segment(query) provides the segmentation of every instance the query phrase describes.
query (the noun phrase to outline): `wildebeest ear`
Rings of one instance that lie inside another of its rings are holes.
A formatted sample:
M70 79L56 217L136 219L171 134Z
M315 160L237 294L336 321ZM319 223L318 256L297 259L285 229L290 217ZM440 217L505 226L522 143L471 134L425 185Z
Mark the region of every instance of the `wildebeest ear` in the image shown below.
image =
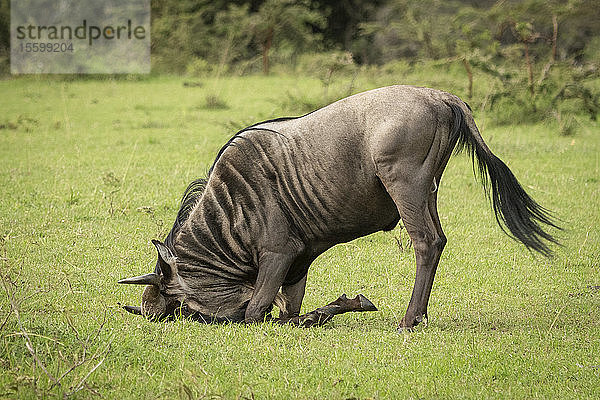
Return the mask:
M176 258L170 249L161 242L157 240L152 240L152 242L156 248L158 252L158 263L162 274L165 279L171 279L176 273Z

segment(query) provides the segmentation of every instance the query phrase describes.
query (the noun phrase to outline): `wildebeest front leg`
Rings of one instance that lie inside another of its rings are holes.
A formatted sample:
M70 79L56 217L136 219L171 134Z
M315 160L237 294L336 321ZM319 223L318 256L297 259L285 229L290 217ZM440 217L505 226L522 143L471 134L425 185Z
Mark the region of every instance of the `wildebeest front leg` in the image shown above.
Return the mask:
M311 312L288 319L279 319L279 322L286 323L302 327L320 326L332 319L336 315L342 314L348 312L354 312L377 311L377 308L365 297L361 293L354 298L350 299L344 294L339 298L323 307L321 307Z
M260 255L258 273L252 298L249 302L245 312L245 323L263 322L267 314L271 309L275 298L284 281L286 275L293 260L294 256L290 254L284 254L265 251Z

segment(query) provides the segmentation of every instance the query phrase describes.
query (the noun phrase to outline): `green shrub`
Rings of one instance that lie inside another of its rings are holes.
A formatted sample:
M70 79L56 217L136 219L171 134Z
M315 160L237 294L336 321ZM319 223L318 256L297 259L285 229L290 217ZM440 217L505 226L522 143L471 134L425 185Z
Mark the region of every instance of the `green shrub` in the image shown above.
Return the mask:
M205 101L203 107L201 108L207 109L211 109L215 110L222 109L228 109L229 107L225 100L219 95L217 94L210 94L205 97Z
M186 69L186 74L190 76L197 77L207 77L215 70L213 65L209 64L205 59L201 58L196 58L187 64Z

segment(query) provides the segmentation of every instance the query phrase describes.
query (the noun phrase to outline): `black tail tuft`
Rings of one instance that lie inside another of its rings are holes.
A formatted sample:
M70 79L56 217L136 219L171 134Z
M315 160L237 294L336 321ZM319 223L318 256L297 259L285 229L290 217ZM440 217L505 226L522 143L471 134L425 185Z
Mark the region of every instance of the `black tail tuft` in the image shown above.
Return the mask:
M524 244L528 248L549 257L553 255L547 243L558 243L554 237L542 229L543 224L560 230L549 211L540 205L527 194L507 165L492 153L483 142L478 132L474 132L468 127L463 110L456 104L448 103L454 115L454 122L451 143L457 143L455 150L456 153L466 149L471 155L474 171L476 166L485 191L489 199L491 190L491 200L496 219L501 228L510 236Z

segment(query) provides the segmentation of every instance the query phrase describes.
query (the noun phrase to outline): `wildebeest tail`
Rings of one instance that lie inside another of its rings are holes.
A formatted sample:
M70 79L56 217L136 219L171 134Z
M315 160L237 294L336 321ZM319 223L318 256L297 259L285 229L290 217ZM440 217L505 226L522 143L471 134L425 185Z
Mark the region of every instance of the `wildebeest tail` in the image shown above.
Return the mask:
M559 229L549 211L540 205L527 194L507 165L492 153L483 140L469 111L454 102L447 102L448 106L452 109L454 118L450 143L456 143L455 153L465 150L469 152L472 158L474 171L477 169L486 194L491 201L496 220L505 233L524 244L527 248L538 252L546 256L551 256L552 252L548 246L549 243L557 243L556 239L542 228L543 225Z

